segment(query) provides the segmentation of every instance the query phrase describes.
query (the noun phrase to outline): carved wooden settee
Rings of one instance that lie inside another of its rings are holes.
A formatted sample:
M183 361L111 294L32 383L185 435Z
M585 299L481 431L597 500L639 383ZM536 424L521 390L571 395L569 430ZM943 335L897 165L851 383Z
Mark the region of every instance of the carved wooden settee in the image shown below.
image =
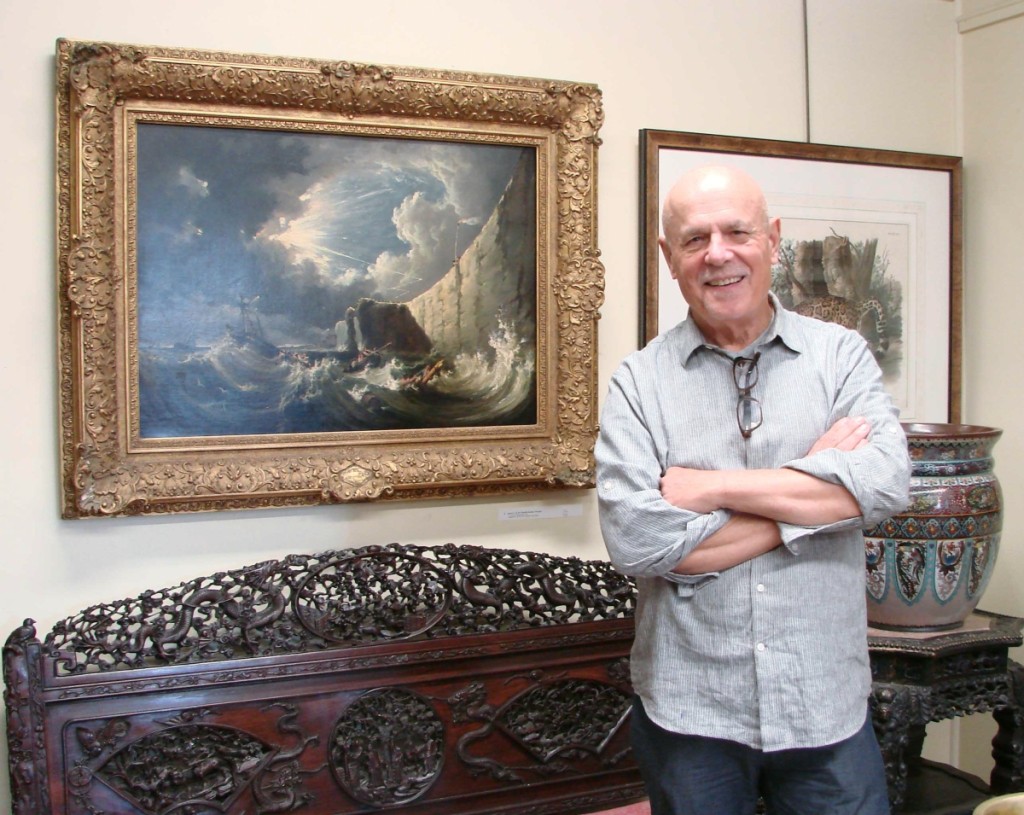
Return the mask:
M208 815L215 812L243 815L294 811L314 815L378 812L431 815L567 815L609 808L644 797L628 747L627 720L631 695L628 654L633 632L634 586L605 563L467 546L418 547L394 544L270 561L90 608L57 624L40 643L31 619L10 635L3 656L13 815Z

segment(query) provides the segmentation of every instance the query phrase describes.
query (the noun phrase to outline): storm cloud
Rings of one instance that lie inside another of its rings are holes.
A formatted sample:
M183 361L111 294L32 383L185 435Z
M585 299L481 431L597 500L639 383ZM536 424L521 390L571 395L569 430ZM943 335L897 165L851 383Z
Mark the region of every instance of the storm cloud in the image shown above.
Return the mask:
M143 123L138 126L137 203L137 263L140 343L157 345L188 341L207 345L224 334L224 324L237 320L240 302L256 301L267 338L278 344L325 344L347 308L365 297L402 302L422 293L444 275L490 215L527 148L449 142Z

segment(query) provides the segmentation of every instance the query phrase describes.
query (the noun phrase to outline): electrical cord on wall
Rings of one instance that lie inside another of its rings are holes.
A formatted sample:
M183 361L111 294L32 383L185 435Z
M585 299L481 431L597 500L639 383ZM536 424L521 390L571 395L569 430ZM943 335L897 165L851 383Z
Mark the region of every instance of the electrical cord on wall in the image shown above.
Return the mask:
M807 0L803 0L802 4L803 16L804 71L805 77L805 130L807 143L811 142L810 99L809 44L808 15Z

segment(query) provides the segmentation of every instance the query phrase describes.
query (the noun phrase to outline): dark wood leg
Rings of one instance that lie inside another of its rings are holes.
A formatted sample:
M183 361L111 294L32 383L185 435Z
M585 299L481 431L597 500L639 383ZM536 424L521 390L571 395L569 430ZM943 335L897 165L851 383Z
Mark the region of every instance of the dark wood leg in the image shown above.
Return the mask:
M905 801L907 785L907 759L920 754L922 730L916 723L919 719L920 700L912 688L896 685L876 683L873 688L871 703L873 725L881 750L885 768L889 799L893 812L899 812Z
M992 791L1000 794L1024 790L1024 667L1010 660L1008 671L1009 682L1008 705L994 709L993 715L999 726L998 731L992 742L993 748L992 753L995 763L990 782Z
M905 753L906 759L911 763L920 759L923 749L924 741L926 737L926 726L916 723L909 726L907 747Z

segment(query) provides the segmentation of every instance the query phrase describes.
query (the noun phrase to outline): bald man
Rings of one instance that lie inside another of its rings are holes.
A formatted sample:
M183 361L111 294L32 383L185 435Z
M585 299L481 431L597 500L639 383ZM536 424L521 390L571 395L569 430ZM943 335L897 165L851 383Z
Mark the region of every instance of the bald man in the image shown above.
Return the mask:
M638 602L631 670L636 695L632 719L633 747L656 815L752 815L762 795L770 812L796 815L881 815L889 812L883 764L867 710L871 682L866 633L863 529L903 509L908 501L910 467L906 440L874 356L858 333L786 311L771 292L771 267L777 260L782 225L768 214L764 193L754 179L737 168L714 166L691 170L674 185L664 203L661 251L687 305L688 317L627 358L614 374L604 406L596 451L601 528L611 560L619 570L637 579Z

